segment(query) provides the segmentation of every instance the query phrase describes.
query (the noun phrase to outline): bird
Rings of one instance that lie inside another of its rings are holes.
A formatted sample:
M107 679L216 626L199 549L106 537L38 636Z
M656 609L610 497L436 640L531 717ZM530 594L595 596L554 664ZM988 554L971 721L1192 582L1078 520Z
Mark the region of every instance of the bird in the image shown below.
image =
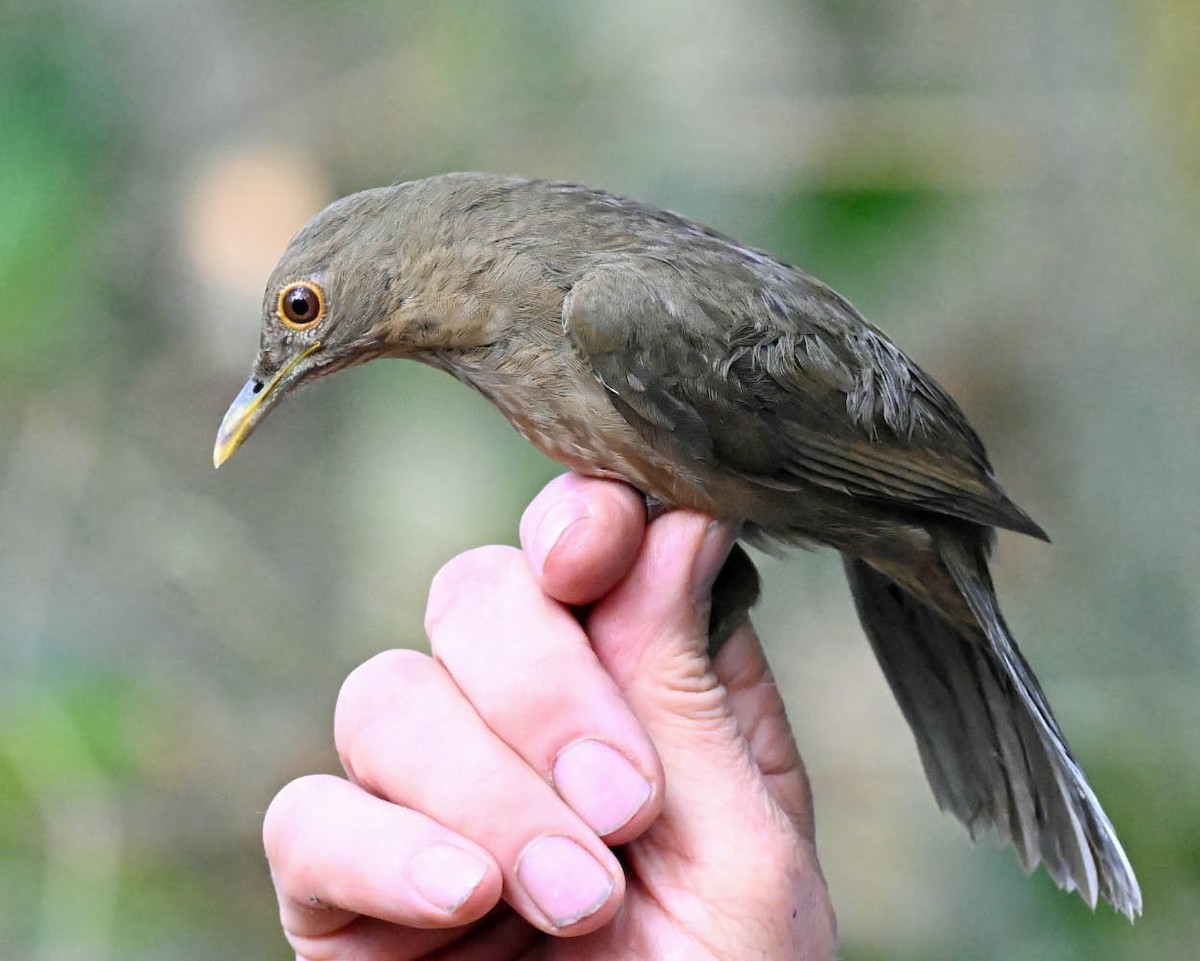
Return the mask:
M1013 849L1027 874L1042 864L1061 889L1076 890L1093 909L1101 897L1131 920L1143 909L1140 888L1126 853L1063 735L1044 693L1002 616L987 564L997 528L1048 540L1044 530L1002 490L978 434L946 391L836 291L800 269L675 212L577 183L455 172L363 191L333 202L296 233L266 283L258 352L249 377L220 424L213 455L219 468L286 395L322 376L378 358L408 358L441 369L483 394L535 446L576 473L623 481L643 493L650 513L684 507L739 526L742 541L769 549L823 544L840 552L861 624L912 732L934 799L975 837L989 829ZM740 546L730 555L714 589L710 651L743 621L759 590L754 564Z

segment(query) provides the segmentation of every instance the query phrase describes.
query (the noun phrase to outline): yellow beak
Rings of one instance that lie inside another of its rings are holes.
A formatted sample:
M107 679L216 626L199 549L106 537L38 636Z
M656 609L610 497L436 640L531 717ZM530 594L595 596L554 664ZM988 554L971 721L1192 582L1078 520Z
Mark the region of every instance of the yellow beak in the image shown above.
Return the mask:
M280 396L279 386L286 376L322 345L319 340L290 360L265 384L252 378L242 388L224 416L218 431L213 453L214 468L219 468L235 452L274 403Z

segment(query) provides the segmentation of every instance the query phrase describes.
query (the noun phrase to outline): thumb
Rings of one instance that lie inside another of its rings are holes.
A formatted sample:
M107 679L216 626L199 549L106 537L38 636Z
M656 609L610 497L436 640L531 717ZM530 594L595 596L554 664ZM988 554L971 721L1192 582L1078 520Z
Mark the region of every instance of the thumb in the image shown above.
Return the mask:
M734 527L688 511L673 511L650 523L638 557L626 578L591 610L586 627L598 658L620 687L659 753L665 777L663 814L651 830L668 850L708 861L744 856L746 843L758 846L775 831L797 831L811 842L812 830L808 789L779 697L752 629L747 624L733 633L713 665L706 654L710 589L737 536Z

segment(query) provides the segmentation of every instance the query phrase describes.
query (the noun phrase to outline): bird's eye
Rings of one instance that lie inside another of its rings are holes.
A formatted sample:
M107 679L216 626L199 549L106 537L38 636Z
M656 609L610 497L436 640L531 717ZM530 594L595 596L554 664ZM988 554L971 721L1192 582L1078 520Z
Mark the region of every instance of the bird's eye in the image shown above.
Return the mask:
M302 330L312 327L323 318L325 311L324 297L319 286L311 282L300 282L285 287L280 293L277 305L277 313L281 321L291 329Z

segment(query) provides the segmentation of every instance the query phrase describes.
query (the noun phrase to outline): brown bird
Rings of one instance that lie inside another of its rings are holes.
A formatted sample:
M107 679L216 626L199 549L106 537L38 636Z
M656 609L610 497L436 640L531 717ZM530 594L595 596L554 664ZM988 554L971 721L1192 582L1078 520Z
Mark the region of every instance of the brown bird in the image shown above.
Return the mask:
M289 391L320 376L379 357L411 358L445 370L483 393L535 445L576 472L626 481L643 492L652 510L681 506L740 524L746 541L768 545L820 542L841 551L861 622L910 727L936 800L975 833L989 826L1014 847L1027 872L1042 862L1060 887L1077 890L1093 907L1100 896L1131 918L1142 910L1140 888L1115 833L1068 747L1045 696L1000 614L986 563L996 527L1046 538L1041 528L1006 495L994 478L982 442L947 392L831 288L801 271L674 213L584 186L477 174L452 174L358 193L331 204L294 237L266 285L260 345L251 376L221 423L213 458L219 467ZM758 590L753 564L740 548L731 557L717 584L710 640L717 644L743 619Z

